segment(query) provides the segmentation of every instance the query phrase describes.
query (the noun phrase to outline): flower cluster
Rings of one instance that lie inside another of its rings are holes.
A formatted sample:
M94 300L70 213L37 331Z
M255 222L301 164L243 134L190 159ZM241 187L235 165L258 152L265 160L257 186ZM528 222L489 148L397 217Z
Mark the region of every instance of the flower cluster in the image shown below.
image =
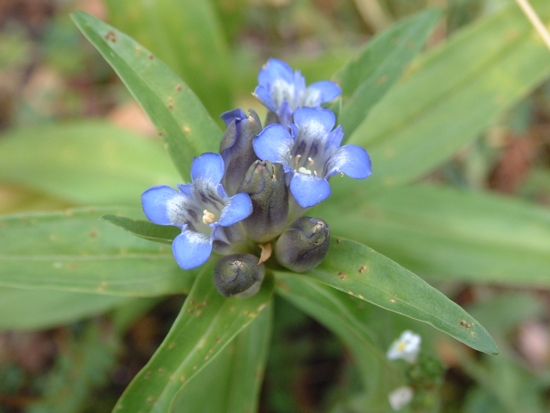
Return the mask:
M280 60L270 59L260 70L254 96L269 109L264 128L257 114L251 110L249 115L239 108L222 114L226 129L221 142L219 153L205 153L195 158L191 168L192 183L179 185L177 190L167 186L155 186L142 194L142 205L146 217L155 224L178 226L182 231L172 242L173 255L182 269L192 269L205 263L214 251L225 256L216 263L214 282L222 295L244 297L257 293L264 276L263 262L271 258L280 265L297 272L307 271L320 263L328 251L329 241L329 225L321 219L302 216L306 209L323 201L330 196L329 177L338 174L344 174L356 179L363 179L371 174L370 157L363 148L353 145L340 146L345 132L336 123L336 115L321 105L337 98L341 92L338 85L330 81L317 82L307 86L302 75Z

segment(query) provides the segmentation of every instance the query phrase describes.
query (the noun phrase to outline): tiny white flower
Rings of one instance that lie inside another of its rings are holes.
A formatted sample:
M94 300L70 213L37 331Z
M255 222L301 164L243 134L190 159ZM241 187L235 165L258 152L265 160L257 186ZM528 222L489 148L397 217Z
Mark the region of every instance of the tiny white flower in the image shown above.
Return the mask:
M403 359L412 364L416 362L417 357L420 350L421 339L420 335L416 334L409 330L407 330L402 333L400 337L392 343L387 353L388 360Z
M388 397L391 406L395 411L399 410L409 403L410 403L413 397L414 393L413 389L408 386L403 386L398 388L389 394Z

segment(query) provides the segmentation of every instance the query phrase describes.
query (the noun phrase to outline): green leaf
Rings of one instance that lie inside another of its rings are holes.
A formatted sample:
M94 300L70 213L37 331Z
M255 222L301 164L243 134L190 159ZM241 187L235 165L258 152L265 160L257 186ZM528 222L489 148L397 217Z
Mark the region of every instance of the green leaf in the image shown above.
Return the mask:
M217 119L221 113L232 109L231 70L229 49L223 33L220 20L210 1L157 0L153 2L145 0L107 0L106 4L111 24L132 37L151 50L184 80L197 95L208 109L210 114ZM235 8L235 1L231 1L231 8Z
M91 317L127 303L131 298L119 296L77 293L64 291L46 291L42 289L17 289L2 287L0 291L0 330L12 330L45 329L64 324L70 323L87 317Z
M354 185L358 190L353 194L364 199L364 187L370 195L376 189L414 181L447 160L461 148L494 122L498 115L519 101L543 80L550 73L550 53L516 4L511 4L505 9L461 30L443 45L423 55L412 64L399 83L372 110L369 116L355 131L347 142L364 146L371 155L374 173L367 182ZM550 2L538 0L533 2L542 18L546 20L550 19ZM334 188L339 196L350 195L350 183Z
M369 313L365 308L365 303L361 300L337 290L310 278L301 275L276 272L277 285L276 292L329 329L343 341L351 351L355 362L360 370L364 386L368 390L369 398L369 403L375 403L389 408L387 397L388 393L403 383L404 379L396 365L388 361L375 332L368 325Z
M441 12L436 9L429 9L395 25L374 37L363 50L359 56L351 61L334 75L334 80L338 82L342 89L342 97L344 104L339 117L339 122L342 126L347 136L351 136L353 132L357 127L367 116L370 110L386 93L401 76L405 67L414 57L423 46L429 34L441 16Z
M328 254L319 266L306 274L332 287L393 312L427 323L475 349L490 354L498 354L498 350L493 340L481 324L474 319L460 307L414 274L384 256L361 244L339 238L332 240Z
M197 97L178 76L152 53L125 34L83 12L78 12L71 15L77 26L113 68L148 115L165 141L168 152L181 175L185 180L189 180L190 167L193 157L205 152L217 150L221 139L221 131L210 117Z
M0 180L7 183L17 184L51 196L82 204L120 204L139 205L141 193L152 185L177 183L178 176L173 166L168 163L166 156L161 147L134 134L104 122L94 121L80 121L78 122L17 129L3 135L0 141Z
M148 221L133 219L121 216L113 215L105 215L101 217L101 219L109 222L127 231L136 236L153 241L171 244L174 238L181 233L181 229L171 226L165 226L154 224Z
M126 233L106 222L99 221L99 217L108 213L130 216L140 214L134 209L94 208L70 210L60 212L23 214L4 216L0 221L0 286L36 289L48 289L103 294L111 294L131 296L151 296L188 292L193 282L197 271L183 271L176 264L170 247L141 239Z
M183 385L219 354L226 345L267 307L273 290L273 280L271 276L265 279L259 293L250 298L242 300L221 297L212 281L212 265L208 264L200 273L181 311L166 338L148 363L133 380L119 400L113 412L167 412L174 398Z
M196 413L231 413L254 412L257 408L271 333L272 302L266 310L262 311L251 324L238 334L236 338L223 349L217 356L189 381L185 383L174 399L170 411L175 413L185 411ZM209 393L209 398L204 398L204 390L208 388L217 389Z
M488 193L454 189L449 187L424 184L390 189L350 210L344 216L337 206L325 209L323 217L330 223L332 231L369 245L413 271L433 277L479 283L494 283L521 286L550 286L550 211L523 201Z

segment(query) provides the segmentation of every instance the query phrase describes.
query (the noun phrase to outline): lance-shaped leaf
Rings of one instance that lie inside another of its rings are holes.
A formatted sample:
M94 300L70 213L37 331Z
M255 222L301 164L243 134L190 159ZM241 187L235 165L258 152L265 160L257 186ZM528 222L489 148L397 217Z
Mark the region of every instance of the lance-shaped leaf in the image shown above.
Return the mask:
M231 91L233 71L231 70L229 49L221 28L221 18L210 1L138 0L108 0L104 2L107 9L109 22L113 25L150 49L190 86L208 109L211 115L215 117L231 108ZM231 8L236 4L232 1Z
M347 204L372 197L373 191L414 181L449 159L465 145L475 139L498 118L501 113L522 99L550 74L550 53L519 8L512 1L509 6L459 31L442 45L422 55L413 62L402 78L371 111L368 117L354 132L347 142L366 147L371 157L374 174L365 181L341 180L338 185L332 185L333 198L339 198ZM544 21L550 20L550 1L532 0L533 4Z
M113 68L148 115L165 141L169 153L181 176L188 181L190 168L193 157L208 151L214 151L218 148L221 137L221 131L207 113L200 101L184 82L175 75L170 68L144 47L125 34L83 12L72 13L73 20L82 32Z
M177 235L181 233L181 229L173 226L164 226L155 224L148 221L135 219L109 214L108 214L101 217L101 219L109 222L123 229L136 236L153 241L170 244Z
M161 245L135 237L104 221L100 221L99 217L107 213L131 216L141 215L139 211L126 208L92 208L55 212L9 215L0 219L0 286L40 289L49 289L92 293L134 296L155 296L164 294L188 292L194 280L196 271L183 271L177 266L169 246Z
M3 135L0 141L0 181L23 186L48 195L75 203L90 205L139 205L141 193L150 186L162 184L177 183L178 175L175 169L167 160L166 154L160 146L135 134L105 122L95 121L80 121L76 122L18 128Z
M339 114L338 122L342 125L346 136L350 136L358 125L366 118L370 110L386 93L401 76L405 67L414 57L423 46L429 34L439 19L441 12L436 9L430 9L416 15L388 29L374 37L366 46L359 56L351 61L334 75L334 80L340 84L342 91L343 106Z
M256 412L271 335L272 321L272 303L264 310L242 331L237 336L226 348L189 381L185 383L183 388L177 394L171 406L170 412L176 413L186 411L197 413L233 413ZM216 389L208 393L210 397L204 398L204 389Z
M272 295L273 285L272 277L266 277L259 293L247 299L224 298L217 291L212 280L212 265L208 264L200 273L181 311L167 336L149 362L132 381L119 400L113 411L121 413L127 412L160 413L167 412L175 396L185 383L202 370L228 343L266 308Z
M2 287L0 291L0 330L13 330L44 329L76 321L84 318L93 316L125 304L134 299L122 296L78 293L66 291L45 291L41 289L18 289Z
M424 184L390 189L367 201L343 216L337 207L324 210L325 217L331 224L331 231L369 245L413 271L431 277L481 283L495 283L511 285L550 287L550 210L524 201L478 191L467 191L449 187Z
M498 350L494 341L484 327L459 306L416 275L384 256L361 244L339 238L333 237L328 254L319 266L306 274L337 289L386 309L429 324L471 347L477 350L490 354L498 354Z

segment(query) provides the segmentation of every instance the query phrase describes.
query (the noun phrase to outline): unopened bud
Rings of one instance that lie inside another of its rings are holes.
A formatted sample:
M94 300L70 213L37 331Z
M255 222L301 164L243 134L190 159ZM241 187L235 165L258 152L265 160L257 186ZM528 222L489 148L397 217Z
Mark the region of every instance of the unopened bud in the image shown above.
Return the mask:
M262 129L258 115L251 109L249 117L240 109L236 109L220 115L227 126L220 145L220 153L224 161L225 167L225 173L223 183L225 190L229 196L234 195L246 172L251 164L258 159L252 147L252 140Z
M250 254L234 254L222 257L215 265L213 279L216 287L220 294L226 297L246 298L256 294L259 290L265 274L265 268L263 264L258 265L258 258Z
M253 207L253 211L251 215L242 222L247 231L249 237L253 240L259 243L264 243L270 241L281 233L285 227L287 223L289 203L288 202L288 188L285 181L285 176L282 164L266 161L256 161L251 165L246 174L244 179L239 187L238 192L244 192L249 194Z
M330 242L329 225L323 220L318 218L302 217L292 223L285 232L282 233L275 245L275 255L279 263L283 266L296 272L305 272L315 267L321 263L325 256L328 250Z

